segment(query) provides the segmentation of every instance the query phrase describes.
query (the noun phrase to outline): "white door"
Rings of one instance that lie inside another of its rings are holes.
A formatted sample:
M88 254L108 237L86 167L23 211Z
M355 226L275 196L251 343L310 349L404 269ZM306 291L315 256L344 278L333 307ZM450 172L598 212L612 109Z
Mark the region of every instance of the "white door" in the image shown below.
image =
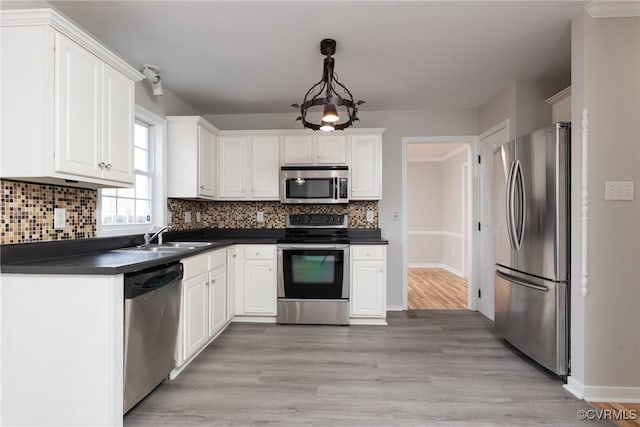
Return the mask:
M352 275L351 315L355 317L359 316L372 317L376 317L385 316L384 291L384 263L379 261L354 261L352 264L353 268Z
M211 337L217 333L226 321L227 316L226 303L227 305L226 294L226 289L227 285L226 280L226 266L212 271L211 273L209 289L209 332L208 336Z
M216 193L215 188L215 170L216 166L215 157L215 135L204 127L198 125L198 195L208 197L215 197Z
M256 136L252 138L252 169L251 173L252 179L252 190L251 194L252 198L261 199L279 199L279 171L280 167L279 148L279 136Z
M66 37L56 33L55 68L55 171L97 178L102 176L102 127L102 61Z
M323 164L346 164L346 150L347 152L346 136L333 134L331 135L320 135L317 137L316 158L316 163Z
M283 164L309 164L313 163L314 151L314 137L311 135L284 135L283 151L284 149L283 158Z
M494 272L495 268L494 251L494 238L492 201L493 173L493 151L495 147L508 142L509 137L508 122L504 126L500 126L480 136L481 163L479 167L480 185L480 194L479 201L480 205L479 214L480 228L481 228L479 241L481 246L479 251L480 273L480 292L478 296L479 300L479 311L487 317L494 320Z
M351 161L350 180L351 192L350 199L379 199L381 196L381 135L355 135L351 137Z
M184 281L183 282L183 305L184 311L183 322L183 348L184 360L188 359L204 345L208 338L208 273L203 273Z
M247 198L249 194L247 191L248 182L247 178L249 161L249 150L248 137L221 137L218 139L219 151L219 161L218 163L220 171L219 178L219 198L236 199L242 199Z
M105 179L133 184L135 180L134 167L134 123L135 117L134 82L108 65L103 64L104 99L103 106L104 110L103 133L103 160L106 164L103 174Z
M272 315L276 315L276 296L275 267L273 261L246 260L244 264L244 272L243 276L244 284L244 313L249 314Z

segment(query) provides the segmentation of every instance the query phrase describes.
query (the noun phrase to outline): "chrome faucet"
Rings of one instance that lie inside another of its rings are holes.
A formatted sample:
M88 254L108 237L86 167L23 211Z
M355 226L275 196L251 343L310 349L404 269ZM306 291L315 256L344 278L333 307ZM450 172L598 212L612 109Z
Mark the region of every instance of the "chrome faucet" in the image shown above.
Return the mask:
M156 226L151 227L150 229L145 232L144 237L144 243L143 247L149 246L151 242L157 237L158 239L158 244L162 244L162 234L167 231L171 229L171 226L167 225L159 228ZM152 235L152 233L156 233Z

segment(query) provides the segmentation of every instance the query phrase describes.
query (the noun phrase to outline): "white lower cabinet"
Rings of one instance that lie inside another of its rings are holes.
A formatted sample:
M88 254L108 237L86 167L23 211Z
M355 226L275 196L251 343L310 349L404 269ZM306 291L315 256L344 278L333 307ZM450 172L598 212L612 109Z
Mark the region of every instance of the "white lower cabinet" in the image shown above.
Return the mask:
M236 316L276 316L276 245L240 245L235 248L238 261L235 301Z
M209 342L223 330L230 320L227 315L228 293L227 268L227 248L210 251L183 259L184 275L182 286L182 302L180 320L180 326L176 348L176 360L177 368L171 373L171 378L175 378L185 364L204 348Z
M367 324L367 318L374 323L383 323L386 316L386 247L381 245L353 245L351 251L351 323L359 323L358 319Z

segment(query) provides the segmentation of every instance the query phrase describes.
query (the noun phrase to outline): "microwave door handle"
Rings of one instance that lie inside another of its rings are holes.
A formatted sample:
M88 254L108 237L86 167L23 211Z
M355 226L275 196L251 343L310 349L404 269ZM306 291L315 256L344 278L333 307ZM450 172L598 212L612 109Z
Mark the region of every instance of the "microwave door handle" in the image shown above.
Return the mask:
M336 200L338 199L339 187L339 178L335 177L333 178L334 188L334 200Z

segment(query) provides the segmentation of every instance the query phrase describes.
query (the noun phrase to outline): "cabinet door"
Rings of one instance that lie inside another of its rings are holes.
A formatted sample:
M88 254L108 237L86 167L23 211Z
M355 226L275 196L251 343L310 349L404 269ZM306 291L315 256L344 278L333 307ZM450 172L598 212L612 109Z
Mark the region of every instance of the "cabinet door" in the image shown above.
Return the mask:
M244 272L243 276L244 284L244 314L276 315L276 293L275 262L271 260L267 261L249 260L244 262Z
M226 322L227 314L226 306L227 304L226 294L227 288L226 277L226 266L212 271L210 274L209 291L209 328L208 337L210 338L218 332Z
M183 307L184 311L183 320L183 349L184 359L187 360L204 345L208 338L208 280L208 273L202 273L190 279L183 281Z
M346 164L346 153L347 149L346 138L344 135L320 135L317 137L316 158L316 163L321 164Z
M231 320L235 316L236 312L236 302L235 298L237 286L236 287L237 279L237 260L236 249L232 248L227 251L227 320Z
M283 164L309 164L313 163L314 152L314 137L311 135L291 135L287 136L284 136L283 151L284 149L283 158Z
M215 188L215 136L213 133L201 126L198 126L198 195L208 197L215 197L216 193Z
M352 284L351 307L351 315L355 317L385 317L386 313L385 300L386 300L385 291L384 262L376 261L356 261L352 263Z
M351 137L351 165L350 176L351 192L350 199L381 199L381 135L355 135Z
M279 160L279 136L257 136L252 138L252 169L251 173L252 179L252 190L251 197L257 199L271 199L275 200L279 199L279 171L280 167Z
M104 162L102 150L102 83L102 61L72 41L60 34L56 34L55 65L55 171L97 178L101 178L103 169L100 165Z
M247 137L219 137L219 161L218 163L220 172L219 177L220 182L219 189L219 198L236 199L243 199L248 197L247 188L247 176L249 160L249 146Z
M104 110L103 133L103 151L102 160L106 165L103 171L103 178L110 180L134 184L135 179L134 170L134 122L135 118L134 93L134 82L110 66L103 64L103 106Z

